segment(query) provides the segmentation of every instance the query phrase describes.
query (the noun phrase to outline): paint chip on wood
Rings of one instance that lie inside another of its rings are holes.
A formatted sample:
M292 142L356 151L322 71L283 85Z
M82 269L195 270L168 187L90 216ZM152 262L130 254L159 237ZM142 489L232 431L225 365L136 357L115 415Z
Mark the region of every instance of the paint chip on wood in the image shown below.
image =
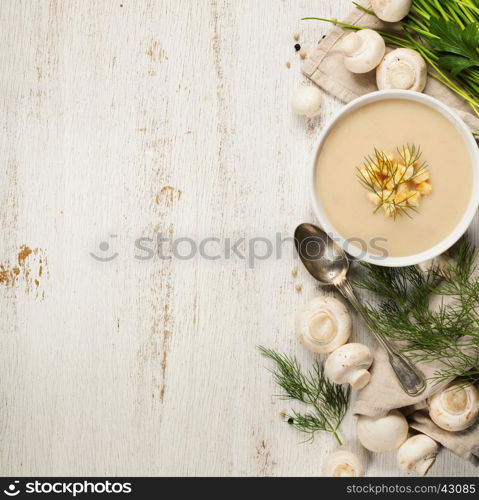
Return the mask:
M168 60L168 56L166 52L159 44L155 39L151 43L150 47L146 50L146 54L150 59L151 61L155 63L159 63L163 61Z
M183 194L181 190L176 188L172 186L165 186L161 188L159 195L158 193L155 200L158 205L162 204L170 208L176 201L180 201Z
M17 289L21 289L28 293L35 291L38 297L43 298L43 292L39 293L39 288L41 284L41 280L48 274L48 263L45 251L39 248L32 249L24 243L19 249L15 257L14 263L10 260L0 263L0 284L7 288Z

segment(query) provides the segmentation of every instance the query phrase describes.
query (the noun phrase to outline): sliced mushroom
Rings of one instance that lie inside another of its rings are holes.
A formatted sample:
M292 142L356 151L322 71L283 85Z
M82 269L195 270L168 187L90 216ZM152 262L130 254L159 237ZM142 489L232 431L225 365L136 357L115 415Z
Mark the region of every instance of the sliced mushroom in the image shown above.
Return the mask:
M427 66L426 62L420 54L411 49L399 48L388 53L377 68L376 79L379 90L390 89L410 90L413 91L422 92L426 86L427 80Z
M294 112L299 115L303 115L311 119L315 118L320 114L322 98L322 93L316 86L305 86L297 89L293 95L291 102L291 105Z
M363 344L355 343L349 343L335 350L328 358L325 363L325 373L330 380L338 384L349 383L354 389L359 390L366 386L369 382L370 378L370 374L368 370L373 361L373 357L369 348Z
M439 451L439 447L438 443L428 436L422 434L418 434L405 441L398 450L397 461L400 469L406 473L417 472L420 476L425 476L430 468L434 463L437 455Z
M357 429L357 436L362 445L367 449L374 452L381 452L390 451L399 448L407 438L408 432L408 424L406 419L403 414L396 410L392 410L387 416L381 417L373 417L362 415L358 416Z
M376 31L369 29L364 29L352 33L346 36L342 41L339 48L344 54L344 62L347 69L354 73L366 73L372 70L378 66L383 58L385 53L385 43L382 37Z
M359 458L354 454L352 452L340 450L328 456L323 464L322 473L323 477L360 477L364 476L364 468Z
M302 307L298 312L295 319L295 329L300 341L310 350L317 353L330 353L348 341L352 327L350 315L344 304L338 300L332 297L319 296L310 301Z
M408 15L412 4L412 0L371 0L371 5L372 9L377 17L382 20L388 22L397 22L401 20Z
M433 395L428 401L429 405L429 414L434 423L443 429L454 432L462 431L472 426L477 421L479 413L479 392L473 385L458 381L450 385L442 391Z

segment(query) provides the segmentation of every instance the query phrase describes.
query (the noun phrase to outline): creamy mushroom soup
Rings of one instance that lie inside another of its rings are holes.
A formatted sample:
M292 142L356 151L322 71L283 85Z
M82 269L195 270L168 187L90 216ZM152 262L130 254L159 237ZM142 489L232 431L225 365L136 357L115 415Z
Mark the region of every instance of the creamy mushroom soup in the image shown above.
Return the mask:
M323 143L316 165L316 190L320 204L333 227L345 239L372 254L393 257L409 256L430 249L447 237L457 225L464 214L471 195L472 175L472 163L464 140L451 122L439 112L421 103L405 100L391 99L371 103L346 115L333 127ZM411 159L411 148L420 155ZM370 176L375 173L377 168L377 178L369 182ZM389 171L381 163L389 164Z

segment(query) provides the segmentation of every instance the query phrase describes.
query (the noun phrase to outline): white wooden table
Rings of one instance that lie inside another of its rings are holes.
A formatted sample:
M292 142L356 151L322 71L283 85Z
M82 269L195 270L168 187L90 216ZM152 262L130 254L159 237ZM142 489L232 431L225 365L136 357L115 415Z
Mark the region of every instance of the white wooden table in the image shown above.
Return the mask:
M161 233L174 237L232 239L291 235L298 222L311 219L307 173L320 128L341 105L327 97L320 120L313 124L292 116L287 102L293 89L303 82L292 35L300 32L302 47L309 51L330 27L319 23L298 21L304 15L342 16L350 9L350 0L81 0L3 0L0 9L0 40L2 113L0 199L1 254L0 281L1 320L0 333L0 462L2 475L199 475L253 476L318 475L324 455L336 449L333 437L321 434L313 444L300 444L303 437L281 421L278 413L289 405L272 397L277 391L255 347L259 343L296 355L307 364L313 357L298 344L291 325L296 308L319 292L302 268L294 279L291 245L285 242L283 258L256 261L254 269L238 257L209 260L197 256L188 260L136 259L135 239ZM363 451L354 436L354 419L348 416L342 428L347 448L360 453L368 465L368 475L396 476L395 453L371 456ZM430 475L477 475L477 469L443 450ZM353 338L371 343L358 321ZM191 250L187 241L176 247L183 256ZM109 262L95 261L90 252L102 258L118 255ZM206 251L222 250L213 240Z

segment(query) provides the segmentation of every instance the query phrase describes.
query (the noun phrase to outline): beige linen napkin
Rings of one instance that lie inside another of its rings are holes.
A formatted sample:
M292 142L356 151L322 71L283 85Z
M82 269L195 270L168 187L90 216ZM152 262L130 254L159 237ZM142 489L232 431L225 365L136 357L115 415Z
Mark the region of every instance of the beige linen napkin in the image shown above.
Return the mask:
M405 393L401 387L389 362L386 352L382 348L377 348L374 354L374 362L371 368L371 378L369 384L362 390L358 394L354 408L354 413L371 416L385 416L393 409L405 408L421 403L428 397L444 388L450 381L447 380L437 384L428 381L427 388L420 396L412 397ZM440 366L439 362L423 363L417 365L424 374L427 379L432 379Z
M305 75L330 94L344 102L348 102L367 93L378 90L374 71L364 74L353 74L346 69L343 62L343 56L338 47L338 42L350 32L336 25L304 62L302 69ZM467 102L433 78L429 78L424 92L434 97L448 105L456 111L470 128L475 132L479 132L479 119L470 112L470 108ZM394 26L389 23L385 23L357 8L356 8L347 16L344 22L374 29L380 29L386 31L394 30ZM370 8L369 2L365 1L363 5Z

